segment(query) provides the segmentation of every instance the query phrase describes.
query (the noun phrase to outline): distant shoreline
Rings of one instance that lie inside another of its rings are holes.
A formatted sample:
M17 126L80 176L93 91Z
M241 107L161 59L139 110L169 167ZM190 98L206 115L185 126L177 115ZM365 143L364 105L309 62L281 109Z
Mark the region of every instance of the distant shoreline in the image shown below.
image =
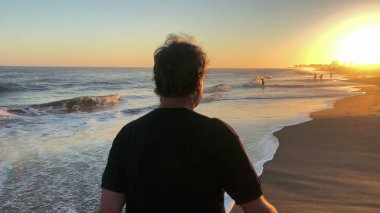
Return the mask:
M152 69L153 65L151 66L63 66L57 65L53 66L47 65L29 66L11 65L0 65L0 67L32 67L39 68L37 67L50 68L48 67L55 68L133 68L140 69L138 68L145 69ZM212 70L219 69L223 69L227 70L236 69L242 70L253 69L296 69L292 67L208 67L208 69Z
M57 66L48 66L50 65L43 66L45 65L37 66L27 66L9 65L0 65L0 67L16 67L14 68L21 67L27 67L36 68L40 67L47 68L140 68L144 69L149 68L153 68L151 67L137 67L119 66L121 67L117 66Z

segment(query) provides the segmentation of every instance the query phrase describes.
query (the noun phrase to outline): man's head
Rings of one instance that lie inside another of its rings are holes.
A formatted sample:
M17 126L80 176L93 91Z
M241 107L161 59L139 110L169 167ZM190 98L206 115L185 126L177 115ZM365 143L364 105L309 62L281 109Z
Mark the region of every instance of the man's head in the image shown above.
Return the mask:
M170 34L164 44L155 51L154 56L154 79L156 87L155 89L155 93L162 97L169 98L180 98L192 96L197 99L200 99L202 91L203 78L206 72L207 57L201 48L192 43L192 37L188 36L179 36Z

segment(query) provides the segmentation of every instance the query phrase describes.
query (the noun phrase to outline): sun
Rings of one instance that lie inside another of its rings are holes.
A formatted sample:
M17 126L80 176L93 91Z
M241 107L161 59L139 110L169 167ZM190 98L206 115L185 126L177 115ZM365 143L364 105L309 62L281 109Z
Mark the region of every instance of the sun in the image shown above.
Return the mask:
M337 53L337 57L340 62L353 63L359 65L380 64L380 25L372 25L358 28L345 36L341 41L338 47Z

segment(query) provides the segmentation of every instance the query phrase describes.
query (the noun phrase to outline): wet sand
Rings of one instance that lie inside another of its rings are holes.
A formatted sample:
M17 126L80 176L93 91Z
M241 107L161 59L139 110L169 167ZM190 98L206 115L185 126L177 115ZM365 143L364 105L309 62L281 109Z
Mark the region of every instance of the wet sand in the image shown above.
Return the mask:
M369 79L352 79L353 81L365 84L372 84L377 86L366 86L360 87L366 95L345 98L336 102L333 109L311 113L312 120L305 123L286 127L274 134L279 138L280 145L273 159L264 166L264 172L261 178L264 195L281 212L380 212L380 76ZM232 213L242 212L240 208L235 207Z

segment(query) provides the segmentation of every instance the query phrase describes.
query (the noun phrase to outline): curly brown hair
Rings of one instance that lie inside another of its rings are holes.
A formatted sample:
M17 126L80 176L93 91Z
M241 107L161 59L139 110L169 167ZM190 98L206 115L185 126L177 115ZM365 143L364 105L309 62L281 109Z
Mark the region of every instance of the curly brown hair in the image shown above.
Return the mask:
M174 34L170 34L163 45L154 52L154 60L153 77L156 86L155 93L160 96L167 97L185 97L193 94L199 90L200 84L206 72L207 57L201 48L193 43L193 37L186 35L179 36Z

